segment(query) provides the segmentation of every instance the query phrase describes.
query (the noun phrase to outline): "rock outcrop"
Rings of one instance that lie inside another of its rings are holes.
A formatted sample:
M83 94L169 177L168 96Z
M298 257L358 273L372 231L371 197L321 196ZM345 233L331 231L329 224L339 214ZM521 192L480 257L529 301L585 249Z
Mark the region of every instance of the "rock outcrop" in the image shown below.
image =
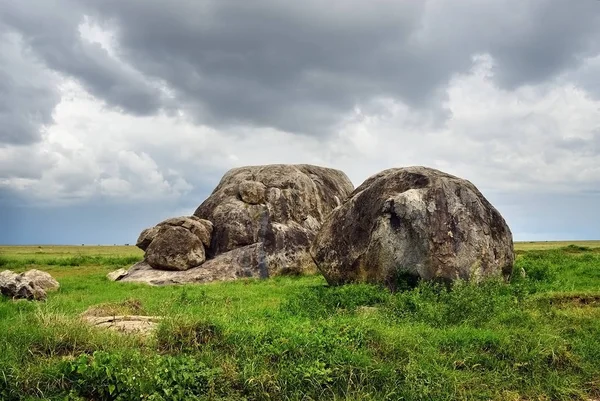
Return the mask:
M198 207L193 216L170 219L142 232L136 245L146 251L144 261L135 265L125 274L115 274L110 277L123 281L139 281L157 285L234 279L244 277L267 277L280 274L293 274L316 271L316 267L308 250L311 243L325 218L346 199L353 189L353 185L345 174L338 170L308 165L268 165L237 168L227 172L211 195Z
M50 274L36 269L32 269L20 274L7 270L0 272L0 293L11 298L16 299L43 300L47 298L47 291L53 291L58 289L60 285Z
M194 215L214 223L213 237L207 255L211 259L221 258L225 264L230 258L247 260L246 271L256 271L263 277L281 274L317 271L308 251L311 242L322 223L335 207L339 206L353 190L353 185L344 173L338 170L308 165L268 165L237 168L227 172L210 197L197 208ZM233 251L244 255L231 256L226 254Z
M355 190L346 202L328 217L312 244L311 252L318 267L329 283L335 285L353 282L366 282L383 284L394 290L402 282L418 279L450 281L458 279L478 281L487 277L510 277L514 261L514 253L511 232L501 215L470 182L433 169L422 167L410 167L386 170L369 178Z

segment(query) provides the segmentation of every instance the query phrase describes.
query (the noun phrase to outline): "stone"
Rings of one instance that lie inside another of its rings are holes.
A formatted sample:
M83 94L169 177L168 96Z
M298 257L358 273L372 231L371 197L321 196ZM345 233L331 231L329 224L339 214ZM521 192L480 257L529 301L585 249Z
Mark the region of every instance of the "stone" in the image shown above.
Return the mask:
M127 334L140 334L145 335L149 334L156 329L162 317L156 316L122 315L124 316L82 316L82 319L87 323L95 327L111 330Z
M183 271L168 271L155 269L145 261L139 262L130 268L126 276L121 277L118 281L127 282L140 282L155 286L180 284L201 283L206 283L216 281L230 281L242 278L259 277L265 277L266 269L261 273L261 266L258 262L259 254L259 244L253 244L248 246L234 249L207 261L200 266Z
M178 217L170 218L159 223L155 226L146 229L141 232L136 244L142 250L146 251L152 241L169 227L182 227L190 231L199 238L206 248L210 246L210 245L213 226L211 222L197 218L196 216L182 216Z
M156 269L169 270L187 270L193 267L198 266L205 261L205 252L204 247L200 239L188 229L178 226L169 226L161 228L156 238L151 242L146 251L145 259L149 265Z
M414 282L419 279L449 282L459 279L479 281L485 278L498 277L508 278L511 274L515 258L511 231L502 216L470 182L436 170L424 167L409 167L386 170L369 178L353 192L343 205L333 211L323 224L311 247L311 253L319 269L329 284L335 285L357 282L366 282L386 285L393 290L402 282Z
M159 226L155 226L143 230L140 234L136 242L136 246L144 251L145 251L158 234L159 230Z
M23 273L18 274L8 270L0 272L0 293L14 299L45 300L47 296L47 291L53 291L59 289L59 284L52 276L45 272L33 269Z
M59 284L49 273L35 269L31 269L21 274L21 280L28 282L31 286L31 284L46 291L51 291L58 290L60 286Z
M206 250L209 260L236 249L254 245L258 252L256 260L248 258L247 270L266 277L282 274L315 272L316 267L308 251L309 246L324 219L353 191L353 185L345 174L338 170L309 165L280 165L252 166L233 169L227 172L211 195L193 212L196 217L212 222L214 226L211 244Z
M111 281L117 281L121 279L127 275L128 271L127 269L121 268L120 269L107 273L107 279Z
M118 281L131 282L142 282L153 285L196 283L232 280L251 277L264 278L281 274L299 274L316 272L316 267L308 250L311 242L324 220L353 190L353 185L345 174L338 170L308 165L268 165L237 168L227 172L210 196L198 207L193 216L170 219L158 224L159 231L147 248L145 260L135 265L124 275L115 272ZM169 251L169 261L165 261L164 251L154 248L167 248L175 240L164 238L165 227L182 227L193 231L203 241L206 259L202 264L190 267L193 263L187 263L187 254L192 246L179 232L179 250ZM202 225L209 236L205 239L199 229L190 224L190 219ZM177 258L177 269L172 267Z

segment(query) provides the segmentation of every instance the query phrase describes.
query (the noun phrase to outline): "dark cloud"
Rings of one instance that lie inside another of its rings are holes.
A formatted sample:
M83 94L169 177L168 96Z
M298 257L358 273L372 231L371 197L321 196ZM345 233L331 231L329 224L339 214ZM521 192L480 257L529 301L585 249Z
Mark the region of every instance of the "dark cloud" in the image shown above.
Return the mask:
M593 0L570 2L535 1L461 2L431 0L427 2L303 2L301 6L269 0L261 0L250 3L235 1L162 2L157 0L124 2L109 0L101 2L89 2L94 8L96 18L110 22L116 30L123 57L145 74L164 80L176 93L178 105L201 121L217 124L230 123L266 125L294 132L319 133L328 128L355 105L367 103L376 97L393 97L418 107L441 108L440 90L454 74L469 69L473 54L490 53L497 61L497 77L500 83L508 87L543 81L578 63L582 55L600 50L596 35L600 33L600 3Z
M98 44L83 40L78 27L84 22L84 11L79 7L77 2L63 1L36 1L35 4L22 2L2 2L2 13L0 13L0 22L22 36L23 43L35 53L49 68L58 72L67 78L73 78L79 81L89 92L113 106L135 115L155 114L161 106L161 91L151 84L144 76L123 62L110 56L108 52Z
M8 144L21 145L37 142L41 136L40 131L41 127L52 122L52 111L59 100L59 96L55 87L56 78L36 62L35 58L22 45L18 36L5 32L0 24L0 146Z
M140 115L156 113L160 109L183 111L197 121L215 126L244 125L270 126L296 133L318 134L326 132L356 105L367 104L376 98L391 97L417 107L443 112L443 88L451 77L470 68L473 54L490 53L497 62L496 79L506 87L542 82L578 65L583 57L600 52L600 2L593 0L569 2L506 0L497 2L434 0L420 2L362 1L335 1L326 3L310 0L301 3L259 0L250 3L232 0L173 1L143 0L63 1L37 1L35 7L22 2L5 2L2 20L21 33L27 42L50 68L77 79L94 95L127 112ZM116 59L99 45L81 39L78 29L85 15L116 33ZM175 98L165 97L157 87L166 86Z

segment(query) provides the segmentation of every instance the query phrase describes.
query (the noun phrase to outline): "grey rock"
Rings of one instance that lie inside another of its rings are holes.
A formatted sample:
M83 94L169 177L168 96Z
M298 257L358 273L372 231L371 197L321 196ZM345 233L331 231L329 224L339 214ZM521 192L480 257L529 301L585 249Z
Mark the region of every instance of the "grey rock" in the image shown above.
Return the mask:
M145 335L149 334L155 330L163 317L157 316L122 315L124 316L82 316L83 321L95 327L119 332L127 334L138 334Z
M34 269L23 273L18 274L8 270L0 272L0 294L16 299L43 300L47 297L47 292L59 289L59 283L47 273Z
M205 261L205 254L204 247L199 237L186 228L178 226L164 226L159 230L159 234L150 244L146 250L145 259L147 263L156 269L169 270L186 270L199 265Z
M145 251L154 239L155 239L159 232L159 226L155 226L143 230L140 234L136 242L136 246L141 249Z
M511 231L500 214L470 182L433 169L422 167L410 167L386 170L369 178L357 188L345 203L334 211L323 224L311 247L311 253L319 269L329 283L334 285L355 282L379 283L395 289L400 280L417 279L451 281L459 279L479 281L488 277L507 277L511 275L514 262L514 253Z
M344 173L338 170L308 165L268 165L236 168L227 172L209 198L204 201L195 212L195 216L212 222L214 226L211 244L207 251L208 260L216 259L219 255L256 244L257 259L248 258L247 271L260 271L263 277L289 273L302 273L315 271L316 267L308 251L309 246L321 224L333 209L353 191L353 185Z
M178 217L170 218L159 223L155 226L146 229L141 232L136 243L136 246L145 251L153 241L170 227L182 227L190 231L199 238L206 248L210 246L213 225L210 221L202 220L195 216L182 216Z
M35 269L31 269L21 274L21 280L29 283L33 285L46 291L53 291L59 289L60 285L49 273Z
M127 275L128 271L127 269L121 268L120 269L107 273L107 279L111 281L117 281L121 279Z

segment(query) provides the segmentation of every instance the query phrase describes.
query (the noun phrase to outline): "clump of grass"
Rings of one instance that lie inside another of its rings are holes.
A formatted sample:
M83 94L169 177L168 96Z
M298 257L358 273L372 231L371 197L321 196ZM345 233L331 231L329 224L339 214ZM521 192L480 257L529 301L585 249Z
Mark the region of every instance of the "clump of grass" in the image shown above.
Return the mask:
M310 287L288 298L281 306L282 311L292 315L314 318L322 318L328 316L337 311L354 312L361 306L373 306L381 304L389 300L390 296L389 291L379 286L364 284L353 284L344 286L334 287L324 286L314 287Z
M197 350L209 344L219 342L223 336L223 332L221 327L213 323L204 320L192 319L184 317L177 317L170 319L165 319L159 325L155 334L158 349L163 352L175 353L180 352Z

